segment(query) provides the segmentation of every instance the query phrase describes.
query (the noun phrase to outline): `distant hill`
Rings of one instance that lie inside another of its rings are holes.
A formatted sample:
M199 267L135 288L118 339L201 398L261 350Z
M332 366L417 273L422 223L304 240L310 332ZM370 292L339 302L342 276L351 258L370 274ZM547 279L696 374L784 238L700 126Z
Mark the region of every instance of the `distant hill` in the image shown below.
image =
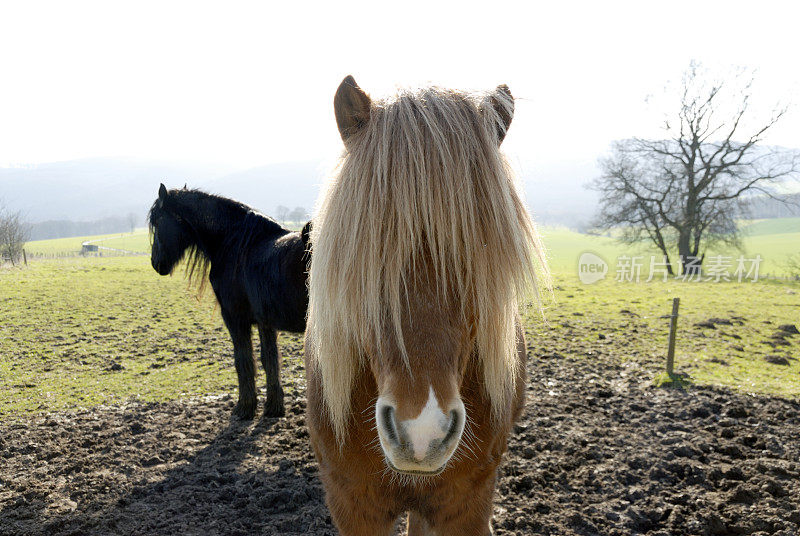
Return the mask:
M538 225L564 226L573 229L585 228L594 215L597 205L597 194L584 186L599 173L595 159L580 158L576 157L573 161L554 163L523 163L518 166L524 188L527 203L531 210Z
M247 169L228 166L152 161L130 158L93 158L22 167L0 168L0 201L11 211L21 210L28 223L42 223L37 229L37 238L51 238L69 233L86 234L125 231L130 225L130 214L135 215L135 225L142 225L147 211L156 197L158 185L162 182L170 188L186 185L242 201L268 215L275 216L278 205L293 209L300 206L312 213L328 169L321 159L270 164ZM564 161L546 161L547 155L527 160L516 158L514 164L521 174L527 203L539 225L563 226L577 230L585 229L597 210L597 194L584 186L600 173L595 155L575 155ZM800 217L800 183L784 187L785 196L793 203L785 204L765 196L755 197L748 201L748 217L754 219ZM46 236L53 232L47 229L57 229L58 235ZM111 219L121 220L111 225ZM69 223L82 222L74 227Z
M800 193L789 193L772 198L767 196L756 196L752 198L748 204L749 217L756 219L773 218L784 218L800 216Z
M322 160L278 163L241 170L227 168L115 158L98 158L44 164L30 167L0 168L0 198L11 210L21 210L30 223L37 224L36 238L53 238L70 234L86 234L123 231L128 227L128 214L136 215L136 225L142 225L146 213L156 196L158 186L161 181L171 188L187 185L237 199L273 216L277 206L303 207L312 212L327 170ZM528 202L540 223L564 225L574 228L590 218L595 205L594 194L581 185L595 174L594 161L585 160L547 166L526 164L521 167ZM126 220L109 231L107 225L112 218ZM104 225L84 225L87 221L96 224L102 220ZM67 222L83 222L73 226Z
M61 225L62 229L50 238L60 236L121 231L128 227L128 214L135 214L137 226L143 224L146 213L156 197L159 183L164 182L170 189L186 185L240 200L268 214L273 213L277 205L313 208L323 176L321 161L283 163L242 170L228 168L107 158L59 162L27 167L0 168L0 200L11 210L21 210L28 222L34 224L38 238ZM121 229L106 229L111 219L125 219ZM69 226L64 222L78 222L91 225Z
M144 215L131 213L129 216L114 216L92 221L50 220L29 224L30 233L29 239L33 241L39 240L54 239L90 235L131 232L136 227L144 226Z
M290 208L305 207L310 213L313 209L327 170L320 159L307 161L280 163L261 166L225 175L195 185L210 192L233 198L253 207L270 216L275 216L275 209L279 204Z
M0 197L11 210L21 210L30 223L52 220L90 221L133 213L142 217L156 196L160 181L173 185L205 181L230 171L226 169L125 159L102 158L51 163L28 167L10 168L0 168Z

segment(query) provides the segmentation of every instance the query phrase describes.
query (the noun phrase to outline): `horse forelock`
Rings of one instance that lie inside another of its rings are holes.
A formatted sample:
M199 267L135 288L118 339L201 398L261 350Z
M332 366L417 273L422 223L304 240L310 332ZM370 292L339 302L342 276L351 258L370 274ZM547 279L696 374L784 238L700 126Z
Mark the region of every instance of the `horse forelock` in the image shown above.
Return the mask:
M353 379L365 357L388 324L404 353L401 319L406 302L404 297L421 261L432 269L429 283L444 300L452 300L466 323L468 317L474 321L476 354L483 363L486 389L495 415L500 416L508 407L516 375L515 318L519 305L531 294L538 299L538 286L547 273L541 240L522 200L514 173L498 149L499 141L505 133L501 113L513 107L510 100L497 107L486 104L505 95L473 94L437 88L401 92L384 101L373 101L368 124L351 140L322 196L312 235L315 256L311 265L308 334L310 356L321 377L326 408L339 440L343 440L349 416Z

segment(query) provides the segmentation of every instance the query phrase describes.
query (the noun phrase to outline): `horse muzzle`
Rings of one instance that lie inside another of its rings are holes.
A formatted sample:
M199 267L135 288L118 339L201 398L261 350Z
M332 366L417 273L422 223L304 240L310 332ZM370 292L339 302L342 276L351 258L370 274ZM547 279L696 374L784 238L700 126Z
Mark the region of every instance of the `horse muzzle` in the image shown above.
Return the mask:
M431 388L429 401L416 418L399 420L395 406L389 398L379 397L376 406L376 424L381 445L388 466L399 473L414 475L434 475L443 471L458 446L464 429L466 414L463 402L458 398L444 412L439 406Z
M170 274L171 270L167 267L165 263L161 263L156 261L156 260L151 258L151 264L155 271L160 275L165 276Z

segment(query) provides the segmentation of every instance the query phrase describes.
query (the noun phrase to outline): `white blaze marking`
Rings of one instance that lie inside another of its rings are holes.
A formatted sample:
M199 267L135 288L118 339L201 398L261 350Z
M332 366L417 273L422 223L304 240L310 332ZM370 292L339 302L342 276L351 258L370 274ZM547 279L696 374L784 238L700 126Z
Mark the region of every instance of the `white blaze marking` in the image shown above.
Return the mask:
M424 460L429 446L432 441L443 438L446 434L447 416L441 410L431 385L429 388L429 397L425 406L421 411L418 417L404 421L402 425L408 436L413 448L414 456L416 460Z

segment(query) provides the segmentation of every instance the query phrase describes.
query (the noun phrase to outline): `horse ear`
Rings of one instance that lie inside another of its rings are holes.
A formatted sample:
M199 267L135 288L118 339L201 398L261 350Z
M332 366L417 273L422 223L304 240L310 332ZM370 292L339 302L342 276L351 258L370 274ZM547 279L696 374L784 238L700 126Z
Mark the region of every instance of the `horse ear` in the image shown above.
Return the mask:
M306 223L302 229L301 234L301 239L306 251L310 250L309 249L310 235L312 228L312 219Z
M498 121L497 123L498 145L500 145L504 139L512 121L514 112L514 98L507 85L503 84L497 87L494 93L491 94L488 100L497 115Z
M159 194L159 199L164 200L167 196L167 190L164 184L162 182L160 185L158 196Z
M334 111L340 135L345 143L365 125L369 119L371 103L370 97L360 88L352 76L348 75L341 83L336 92L334 99Z

